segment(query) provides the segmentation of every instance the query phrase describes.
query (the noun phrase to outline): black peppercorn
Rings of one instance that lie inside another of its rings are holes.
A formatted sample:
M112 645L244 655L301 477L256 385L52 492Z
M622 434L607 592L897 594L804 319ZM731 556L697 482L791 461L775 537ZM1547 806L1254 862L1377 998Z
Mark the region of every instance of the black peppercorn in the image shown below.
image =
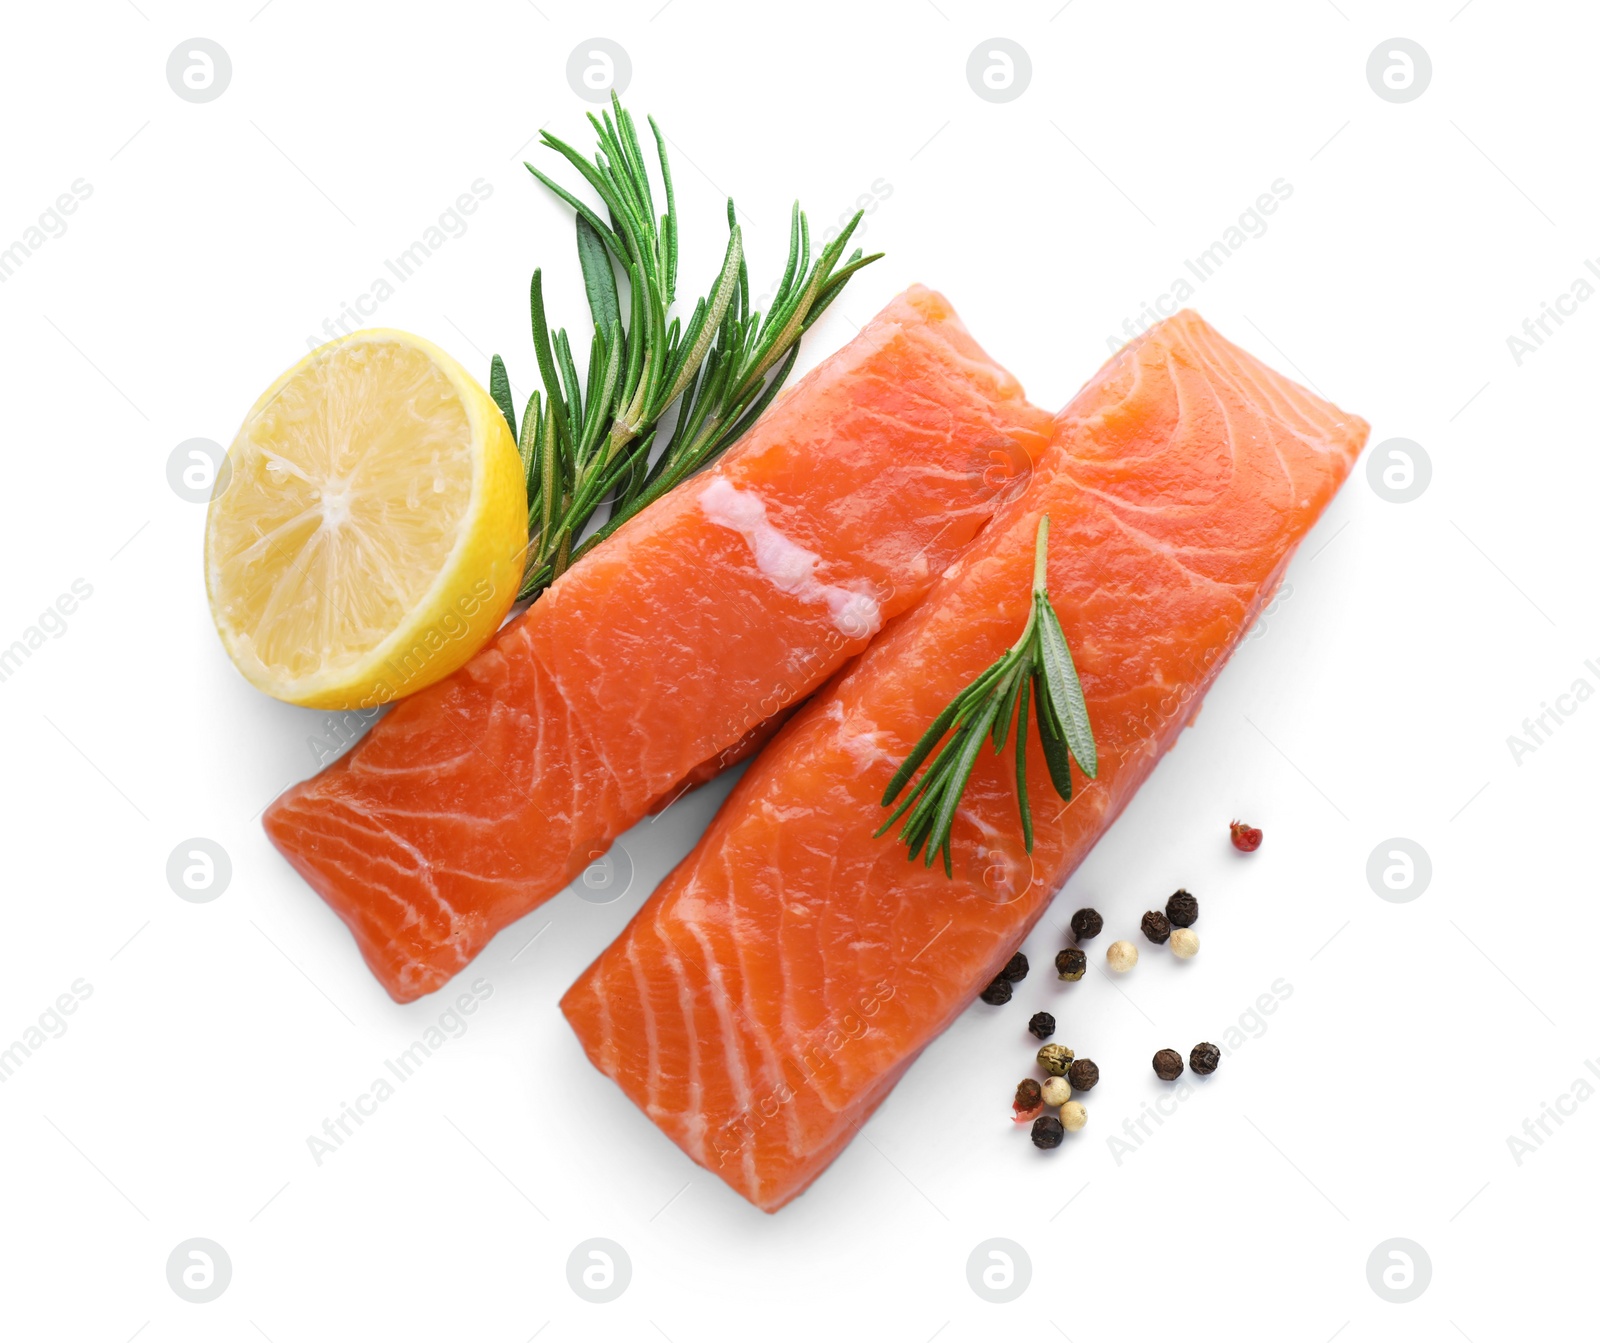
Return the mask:
M1025 955L1018 951L1010 960L1005 968L1001 973L1001 977L1013 983L1019 982L1025 978L1029 971L1029 964Z
M1165 1081L1173 1081L1182 1074L1184 1067L1182 1056L1176 1051L1171 1049L1162 1049L1155 1054L1152 1061L1154 1070L1158 1077Z
M1103 920L1100 914L1092 908L1083 908L1075 912L1071 917L1070 926L1074 938L1080 942L1091 939L1099 934L1103 927Z
M1099 1071L1097 1065L1089 1058L1077 1058L1069 1065L1066 1076L1069 1082L1075 1092L1086 1092L1093 1089L1099 1079Z
M1220 1062L1220 1051L1217 1046L1211 1043L1203 1042L1195 1046L1190 1052L1189 1065L1192 1071L1199 1075L1208 1075L1215 1072Z
M1028 1026L1030 1033L1041 1040L1047 1040L1056 1030L1056 1021L1052 1014L1045 1012L1038 1012L1031 1017Z
M983 1002L993 1005L1002 1005L1010 1001L1013 992L1011 983L1003 977L997 977L979 994Z
M1062 1141L1064 1131L1062 1123L1058 1118L1048 1115L1041 1115L1033 1121L1031 1135L1034 1145L1041 1149L1052 1149L1058 1147Z
M1066 948L1056 954L1055 963L1059 978L1064 981L1075 982L1083 978L1087 967L1087 958L1085 953L1077 948Z
M1148 940L1156 944L1166 943L1171 933L1171 923L1164 913L1152 910L1145 913L1141 921L1141 930Z
M1198 920L1198 900L1185 889L1180 889L1171 896L1167 902L1165 912L1171 927L1180 928L1190 927Z

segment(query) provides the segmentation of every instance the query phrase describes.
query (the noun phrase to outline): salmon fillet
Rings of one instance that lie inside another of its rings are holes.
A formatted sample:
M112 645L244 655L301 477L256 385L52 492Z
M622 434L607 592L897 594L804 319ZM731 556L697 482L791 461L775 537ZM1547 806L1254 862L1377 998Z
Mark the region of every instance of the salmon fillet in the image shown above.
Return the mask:
M273 802L263 820L271 840L347 924L374 974L401 1003L437 989L471 961L497 931L554 895L704 762L726 761L761 741L757 727L810 692L865 646L887 620L914 604L990 518L1012 474L1022 476L1047 440L1051 416L1027 403L1019 383L981 351L942 296L918 286L892 301L855 339L792 387L715 467L683 484L616 531L456 673L402 702L341 760Z
M1062 413L1027 491L1006 507L921 604L883 634L849 671L802 709L744 775L698 845L564 997L561 1005L591 1059L687 1153L756 1205L772 1212L804 1190L834 1158L910 1064L1002 968L1059 889L1197 711L1201 697L1277 585L1290 556L1344 479L1366 438L1367 425L1278 375L1184 311L1115 356ZM1099 774L1065 805L1052 791L1036 730L1030 730L1029 786L1037 839L1030 859L1018 820L1013 751L981 753L952 829L955 876L911 862L893 834L875 840L885 784L939 711L1017 638L1029 613L1036 524L1050 514L1049 589L1076 661L1098 746Z

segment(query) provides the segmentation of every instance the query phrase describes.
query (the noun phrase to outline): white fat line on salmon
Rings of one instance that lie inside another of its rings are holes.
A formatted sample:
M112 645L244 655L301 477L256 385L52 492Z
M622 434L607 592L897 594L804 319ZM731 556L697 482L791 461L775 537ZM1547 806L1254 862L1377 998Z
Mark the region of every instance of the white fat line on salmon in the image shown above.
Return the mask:
M1526 356L1538 352L1555 332L1550 324L1559 329L1566 319L1577 314L1581 303L1587 302L1597 292L1595 283L1581 275L1569 284L1569 289L1550 302L1541 301L1539 313L1522 321L1522 336L1514 333L1506 337L1506 344L1516 366L1521 367ZM1600 282L1600 266L1596 260L1585 258L1582 264Z
M1237 218L1237 222L1226 227L1218 239L1191 259L1184 259L1183 266L1195 277L1193 283L1181 274L1153 300L1142 304L1139 312L1122 323L1123 339L1108 335L1105 343L1113 353L1163 319L1175 315L1196 292L1198 286L1214 276L1230 257L1252 239L1262 237L1268 230L1266 216L1270 216L1293 195L1294 187L1280 176L1271 183L1270 191L1261 193Z
M24 1062L53 1039L59 1039L68 1029L66 1018L75 1013L81 1003L93 994L93 985L80 977L71 983L69 990L58 995L52 1004L7 1047L0 1050L0 1083L8 1082Z
M1568 1089L1557 1096L1553 1104L1540 1100L1538 1114L1522 1121L1522 1138L1514 1134L1506 1136L1506 1145L1515 1165L1520 1167L1526 1158L1536 1153L1554 1133L1551 1125L1558 1129L1577 1112L1577 1107L1597 1094L1595 1083L1580 1075L1570 1083ZM1600 1059L1584 1059L1581 1066L1596 1078L1600 1080Z
M1533 754L1552 739L1555 733L1595 692L1594 686L1585 676L1578 676L1571 684L1568 690L1556 695L1553 703L1541 700L1541 713L1523 719L1521 735L1509 734L1506 740L1513 762L1520 768L1525 756ZM1584 662L1584 669L1600 680L1600 666L1593 658Z
M1139 1151L1163 1124L1177 1113L1180 1106L1200 1090L1187 1069L1173 1086L1165 1087L1154 1103L1144 1102L1138 1114L1123 1119L1120 1136L1114 1132L1106 1138L1107 1147L1117 1167ZM1282 1002L1292 996L1295 987L1286 979L1280 977L1255 999L1252 1005L1239 1014L1235 1022L1216 1042L1224 1058L1231 1058L1250 1041L1265 1036L1269 1027L1266 1017L1275 1014Z
M700 509L711 523L736 531L746 540L759 570L777 589L804 602L825 604L835 627L848 638L868 638L883 625L878 601L868 593L821 582L814 574L821 557L792 541L768 521L765 503L755 491L737 489L721 475L711 478L700 498Z
M894 987L885 981L879 981L872 993L858 1002L858 1010L838 1014L811 1033L814 1042L798 1055L785 1057L780 1063L780 1070L793 1069L797 1079L792 1087L787 1079L757 1098L725 1123L709 1141L720 1167L747 1147L759 1131L804 1089L813 1083L821 1069L850 1043L865 1036L871 1028L866 1018L875 1015L883 1003L894 997Z
M452 1039L463 1037L470 1025L468 1019L494 994L494 987L487 979L480 978L471 982L470 991L458 995L453 1006L446 1008L409 1048L382 1063L389 1076L380 1075L352 1102L342 1101L334 1116L323 1120L320 1136L314 1133L306 1137L306 1145L316 1167L338 1151L357 1129L377 1113L379 1105L397 1094L398 1086L411 1080L424 1063Z

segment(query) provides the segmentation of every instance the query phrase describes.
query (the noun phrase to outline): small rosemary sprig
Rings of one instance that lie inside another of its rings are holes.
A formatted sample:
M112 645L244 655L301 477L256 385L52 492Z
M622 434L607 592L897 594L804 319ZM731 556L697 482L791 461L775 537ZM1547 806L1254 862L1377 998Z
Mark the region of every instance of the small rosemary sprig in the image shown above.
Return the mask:
M947 731L951 734L926 771L875 836L882 836L909 810L901 835L914 862L925 847L927 867L942 850L947 877L952 873L950 838L955 812L985 738L991 739L996 755L1004 748L1014 716L1016 792L1026 847L1031 854L1035 835L1027 792L1026 767L1030 687L1036 710L1042 747L1052 784L1063 801L1072 799L1070 760L1074 758L1087 778L1097 774L1096 747L1080 682L1063 632L1048 595L1046 573L1049 519L1045 514L1037 528L1030 618L1017 642L961 692L934 721L887 785L881 805L889 807Z
M575 211L577 247L594 328L586 374L580 378L567 332L548 326L540 270L533 274L530 299L534 346L542 387L529 397L519 429L504 363L497 353L491 361L490 390L517 439L527 479L529 542L520 599L538 596L574 561L628 519L709 462L744 434L777 393L798 357L800 339L859 269L881 256L843 255L860 213L812 261L808 221L797 204L792 208L789 261L767 313L752 310L743 241L731 198L727 203L728 243L718 276L685 323L668 315L675 298L679 250L679 225L665 138L650 117L666 210L659 218L634 121L613 93L611 110L589 117L600 143L593 160L547 131L541 139L572 165L601 199L606 218L529 163L529 172ZM675 405L678 413L664 444L656 443L664 419ZM627 281L627 300L620 299L614 263ZM592 526L606 500L610 510Z

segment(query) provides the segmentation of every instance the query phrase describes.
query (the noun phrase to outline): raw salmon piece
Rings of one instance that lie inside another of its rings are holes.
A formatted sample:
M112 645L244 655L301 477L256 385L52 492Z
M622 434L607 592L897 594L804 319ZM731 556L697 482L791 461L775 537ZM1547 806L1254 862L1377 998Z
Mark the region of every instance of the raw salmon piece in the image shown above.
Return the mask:
M665 496L588 555L459 671L401 703L326 772L289 790L268 809L264 824L273 842L350 927L371 969L399 1002L436 990L472 959L496 932L556 893L693 770L808 693L864 647L885 621L914 604L991 516L1013 473L1023 475L1048 438L1050 415L1027 404L1019 383L982 353L943 297L919 286L896 299L852 341L784 394L718 465Z
M698 845L562 1000L586 1052L684 1151L761 1209L777 1210L818 1177L924 1047L963 1011L1012 955L1057 891L1197 711L1201 697L1277 585L1290 556L1343 480L1366 438L1367 425L1279 376L1184 311L1114 358L1058 417L1054 439L1023 496L1008 505L925 599L795 717L745 774ZM894 833L875 840L886 783L936 714L1019 636L1029 609L1036 524L1050 514L1049 586L1080 674L1098 747L1099 775L1064 805L1051 789L1035 728L1030 728L1029 786L1037 837L1031 862L1021 839L1011 751L981 754L953 826L955 877L910 861Z

